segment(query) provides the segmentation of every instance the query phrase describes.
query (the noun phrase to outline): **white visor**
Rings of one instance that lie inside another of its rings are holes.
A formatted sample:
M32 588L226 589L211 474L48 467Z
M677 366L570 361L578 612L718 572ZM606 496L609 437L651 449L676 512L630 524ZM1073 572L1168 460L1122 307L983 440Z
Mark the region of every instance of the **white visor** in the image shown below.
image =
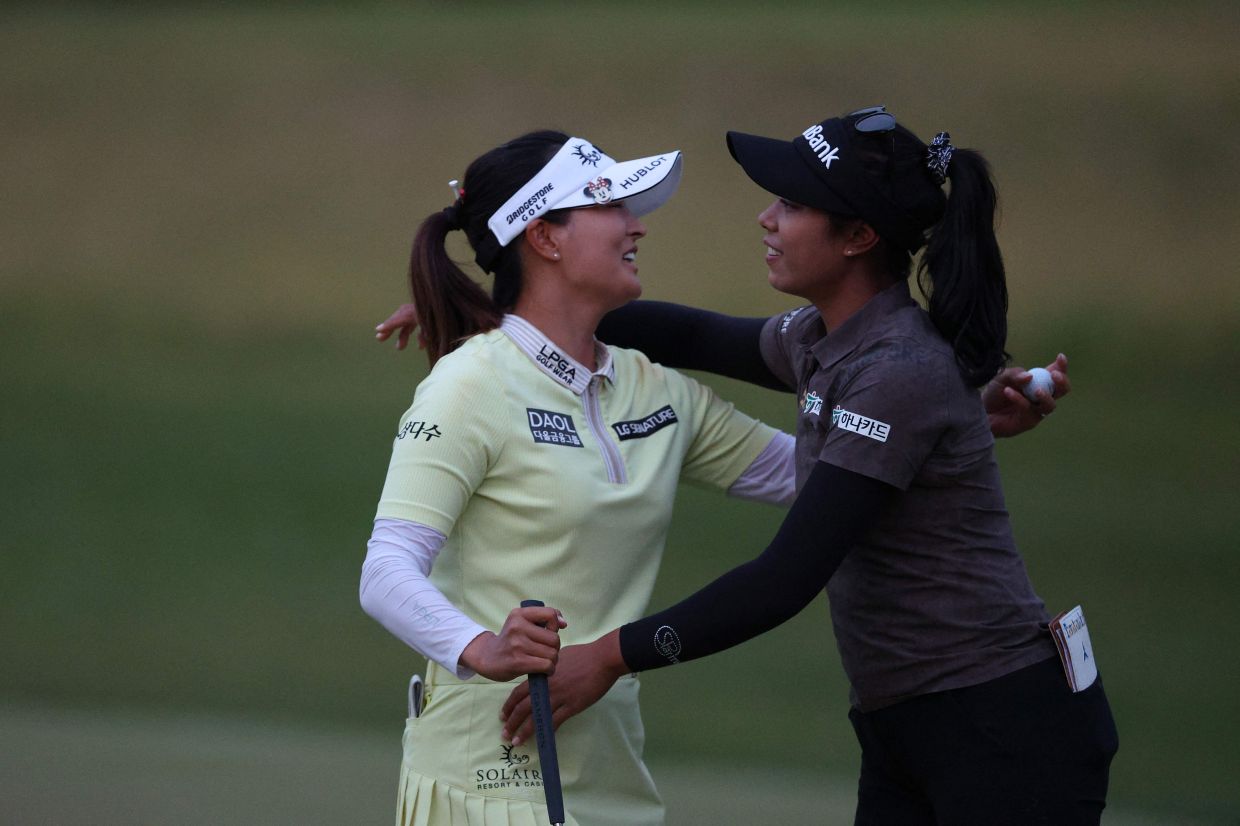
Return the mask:
M584 139L571 138L548 163L489 219L488 226L502 247L507 245L522 232L529 222L554 209L599 205L622 200L634 215L644 215L659 207L675 192L682 174L682 159L679 151L618 163Z

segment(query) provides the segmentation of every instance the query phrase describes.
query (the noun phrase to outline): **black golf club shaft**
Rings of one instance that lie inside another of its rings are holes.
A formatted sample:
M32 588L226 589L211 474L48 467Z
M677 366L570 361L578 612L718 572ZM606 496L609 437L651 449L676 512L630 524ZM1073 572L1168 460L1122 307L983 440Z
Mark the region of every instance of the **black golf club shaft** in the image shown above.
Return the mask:
M549 821L554 826L560 826L565 822L564 808L548 683L546 674L529 674L530 694L532 713L534 719L537 745L542 771L542 777ZM521 607L541 607L545 604L538 600L522 600Z

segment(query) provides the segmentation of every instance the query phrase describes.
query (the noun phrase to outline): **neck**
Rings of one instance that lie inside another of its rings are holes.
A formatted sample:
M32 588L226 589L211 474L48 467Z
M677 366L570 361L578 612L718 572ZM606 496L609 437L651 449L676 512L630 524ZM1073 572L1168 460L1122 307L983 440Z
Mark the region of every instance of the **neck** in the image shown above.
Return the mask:
M862 308L874 297L896 282L887 274L868 267L860 267L849 277L841 279L825 288L823 293L810 297L811 302L819 311L828 331L836 329Z
M556 344L561 351L592 371L597 368L594 342L595 330L605 312L578 303L556 294L540 295L539 291L526 289L514 308L515 313L531 323Z

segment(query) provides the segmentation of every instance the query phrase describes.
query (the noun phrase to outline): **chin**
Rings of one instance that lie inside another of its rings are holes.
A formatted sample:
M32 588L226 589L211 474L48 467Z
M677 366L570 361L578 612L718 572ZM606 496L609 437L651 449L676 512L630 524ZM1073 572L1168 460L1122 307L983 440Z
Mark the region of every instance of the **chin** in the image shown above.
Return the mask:
M768 284L777 291L784 294L809 300L805 290L798 287L787 279L781 278L772 272L768 276Z
M779 292L789 293L787 280L773 270L768 269L767 281L770 286Z
M642 293L642 289L639 283L634 282L631 288L617 294L611 302L611 306L608 311L620 308L640 298Z

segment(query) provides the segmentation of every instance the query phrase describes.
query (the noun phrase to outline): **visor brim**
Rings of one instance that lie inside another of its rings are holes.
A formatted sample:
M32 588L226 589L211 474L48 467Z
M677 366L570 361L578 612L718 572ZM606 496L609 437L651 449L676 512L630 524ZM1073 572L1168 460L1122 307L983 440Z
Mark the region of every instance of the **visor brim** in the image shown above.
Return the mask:
M667 153L618 163L599 171L598 176L611 182L609 198L602 200L584 189L573 192L554 204L555 209L593 206L622 201L635 216L648 214L664 204L675 193L682 176L682 154L678 150Z

